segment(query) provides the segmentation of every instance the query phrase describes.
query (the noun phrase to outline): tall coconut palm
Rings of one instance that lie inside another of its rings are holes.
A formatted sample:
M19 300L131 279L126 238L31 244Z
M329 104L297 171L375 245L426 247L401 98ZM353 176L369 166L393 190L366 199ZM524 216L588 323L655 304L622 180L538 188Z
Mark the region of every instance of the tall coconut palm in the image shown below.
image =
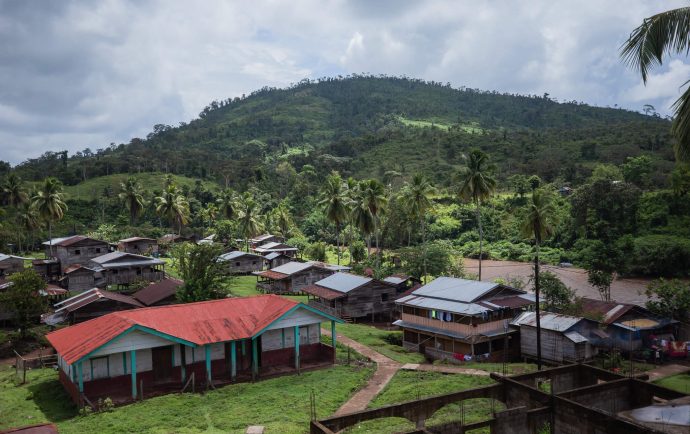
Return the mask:
M487 200L495 190L497 182L493 175L494 166L490 164L488 155L480 150L476 149L470 152L466 159L466 164L461 170L457 178L459 182L458 194L460 198L467 201L471 201L475 204L480 244L478 280L481 280L482 276L483 236L483 231L481 219L481 203Z
M136 219L141 213L144 207L143 189L137 180L133 177L129 177L126 181L120 184L120 192L118 195L124 206L128 209L130 217L130 226L134 225Z
M385 211L385 207L388 201L386 194L385 187L377 180L371 179L360 182L360 192L359 196L363 206L368 208L373 219L373 233L375 237L377 256L377 263L380 258L379 243L379 238L380 220L381 216Z
M352 213L352 224L360 230L364 236L367 242L367 257L371 249L371 235L375 229L375 220L368 206L363 201L356 201L353 205L351 213Z
M23 186L20 178L14 173L9 174L0 187L0 194L4 203L9 206L16 208L29 202L29 197Z
M424 249L423 266L425 283L427 274L426 257L426 236L425 231L426 215L428 211L433 205L431 197L435 190L434 186L421 174L416 174L408 184L403 188L402 197L403 204L410 216L419 220L420 227L422 234L422 241Z
M231 220L237 217L237 210L238 206L237 199L235 192L230 189L224 189L221 193L219 197L216 202L218 207L218 210L226 219Z
M53 254L52 238L52 227L53 221L58 221L62 219L68 208L64 200L64 195L62 191L62 184L56 178L50 177L45 179L43 184L32 199L32 205L40 217L42 219L48 223L49 235L49 249L52 257Z
M249 193L245 193L240 202L238 216L240 233L245 237L247 251L249 251L249 240L259 234L263 228L261 221L260 210L258 204L255 200Z
M188 201L173 184L170 184L160 196L155 197L156 208L156 212L159 216L167 218L171 225L173 233L175 224L178 224L178 234L181 234L182 226L188 223L190 211Z
M41 227L40 217L33 206L25 202L18 210L16 215L18 228L19 227L29 234L29 243L33 246L33 232ZM19 250L22 251L21 241L20 240Z
M343 181L339 174L333 173L327 179L321 192L321 196L318 203L323 208L326 218L335 225L336 233L337 259L338 266L340 263L341 256L340 245L340 233L341 225L347 221L349 210L349 205L344 187Z
M641 25L632 31L628 39L621 47L621 56L628 65L640 72L643 81L646 85L650 68L662 65L664 55L687 55L690 49L690 7L682 7L654 15L645 19ZM677 139L674 148L677 160L682 161L690 161L690 87L687 87L673 105L674 115L672 130Z
M536 310L537 342L537 361L538 369L541 370L542 363L541 350L540 302L539 259L539 248L542 241L553 234L553 226L555 223L555 209L552 195L548 192L541 189L533 190L532 196L528 203L527 212L522 224L522 232L525 237L534 239L535 246L534 267L534 279Z
M352 177L349 177L344 181L345 195L350 206L350 209L348 215L349 231L348 238L348 246L354 239L354 230L356 225L353 219L354 214L352 209L357 200L359 189L359 182Z
M274 219L278 229L280 233L283 237L287 239L289 237L291 229L293 225L292 217L289 210L285 204L280 204L274 211Z

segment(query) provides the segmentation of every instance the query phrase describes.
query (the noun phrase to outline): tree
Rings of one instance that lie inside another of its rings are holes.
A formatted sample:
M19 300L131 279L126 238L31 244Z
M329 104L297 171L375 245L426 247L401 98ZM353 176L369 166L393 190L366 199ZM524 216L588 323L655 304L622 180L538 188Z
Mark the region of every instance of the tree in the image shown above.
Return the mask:
M171 225L171 228L174 232L174 225L178 224L178 233L181 234L182 226L188 223L189 215L189 204L185 197L181 194L174 184L172 183L168 185L163 193L155 198L156 208L156 212L159 216L167 218Z
M603 301L611 301L610 287L613 281L613 273L611 272L599 269L588 269L588 283L597 289Z
M340 250L340 233L341 225L346 222L349 210L349 205L344 188L343 181L339 174L334 172L327 178L320 195L319 204L323 209L326 217L335 226L336 232L337 262L340 266L341 251Z
M26 203L17 210L16 216L18 227L29 233L29 244L33 246L33 232L41 227L40 217L35 208L28 203ZM20 243L19 249L22 250Z
M23 186L20 178L15 173L10 173L0 187L0 195L2 198L2 202L11 207L18 208L22 205L29 202L29 197Z
M141 213L144 207L144 200L141 186L135 177L130 177L125 182L120 183L120 192L118 195L124 206L128 209L130 216L130 226L134 225L136 219Z
M323 242L317 242L310 244L305 253L314 261L325 262L327 259L326 248L326 244Z
M686 164L678 164L673 171L670 176L670 181L673 191L676 196L683 197L690 192L690 165Z
M562 311L568 309L573 303L575 292L569 288L559 279L557 275L548 271L540 272L539 279L540 279L539 286L546 310L551 310Z
M495 190L497 182L492 175L495 166L490 164L488 155L480 150L476 149L471 151L469 155L466 159L466 166L464 166L458 175L459 185L458 194L461 199L471 201L475 204L480 244L479 265L478 280L481 280L482 274L483 238L483 232L481 218L481 204L488 199Z
M647 288L646 294L649 299L646 304L647 309L660 316L674 319L682 322L686 322L690 319L687 312L690 312L690 284L676 279L670 280L660 279L652 282Z
M427 273L432 276L437 276L446 275L460 277L464 276L464 271L460 265L454 260L452 245L447 241L434 241L429 243L427 247L410 247L402 249L401 256L405 272L417 278L422 278Z
M645 85L651 68L662 65L664 56L686 55L690 47L690 7L682 7L657 14L644 19L643 23L632 31L627 41L621 48L621 56L623 61L640 73ZM687 87L673 105L674 115L672 130L677 139L674 148L677 160L682 161L690 161L690 87Z
M238 215L239 221L239 228L240 232L245 239L247 251L249 251L249 240L259 234L263 227L259 211L258 204L253 197L249 193L245 193L240 202Z
M432 208L433 204L430 198L435 191L434 187L422 174L415 174L412 179L411 182L407 183L404 188L402 194L403 203L409 214L419 220L420 227L422 235L422 245L426 251L426 233L425 229L426 217L428 210ZM427 270L426 261L426 254L422 254L423 259L424 277L426 283Z
M57 179L50 177L45 179L43 184L36 194L32 199L32 205L42 219L48 223L49 235L49 249L52 257L53 252L52 241L52 225L53 221L58 221L62 219L68 208L64 200L64 196L62 192L62 185Z
M382 215L385 211L385 207L388 201L384 187L382 183L375 179L370 179L361 182L359 190L360 198L362 206L368 208L373 220L373 232L376 241L377 259L377 265L380 259L379 240L380 220Z
M278 228L280 234L286 239L290 237L291 232L294 225L290 212L287 206L283 203L277 207L274 211L274 215L276 224Z
M364 202L360 201L355 203L352 209L352 216L353 224L361 231L367 242L367 255L368 257L371 247L371 234L374 232L375 228L374 218L368 206Z
M176 298L180 301L185 303L224 298L227 294L225 287L230 278L226 275L223 263L216 260L222 252L222 245L183 243L176 246L172 251L172 255L179 273L184 283L177 291Z
M635 157L628 157L625 163L621 167L622 173L626 182L630 182L643 189L649 186L651 182L652 164L652 160L647 154Z
M366 245L360 240L355 240L349 244L350 256L353 262L358 263L362 261L366 258Z
M542 241L547 237L552 235L555 222L555 208L553 204L553 199L551 194L545 190L535 189L532 194L522 226L522 232L526 237L534 239L535 248L534 263L534 277L536 316L537 340L537 361L538 369L541 370L542 363L541 350L540 300L539 248Z
M221 192L219 197L216 202L218 206L218 210L226 219L231 220L237 217L237 206L238 208L237 198L235 192L230 189L226 189Z
M46 299L41 293L47 287L45 282L34 270L29 269L10 275L8 279L10 283L9 287L0 294L0 301L13 315L13 321L20 327L20 333L23 338L26 334L26 331L42 313L44 313L48 305Z
M594 182L604 180L609 182L618 181L622 181L624 178L623 174L620 168L612 164L596 164L589 179L590 182Z
M515 174L508 178L509 183L515 194L521 198L523 198L525 195L531 188L529 180L525 175L519 174Z

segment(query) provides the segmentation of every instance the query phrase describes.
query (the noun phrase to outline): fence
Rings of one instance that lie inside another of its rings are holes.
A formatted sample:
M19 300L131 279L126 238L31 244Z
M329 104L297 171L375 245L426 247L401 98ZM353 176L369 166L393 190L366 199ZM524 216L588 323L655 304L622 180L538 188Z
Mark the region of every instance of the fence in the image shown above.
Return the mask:
M58 362L56 354L49 353L45 354L40 353L43 350L39 350L39 356L37 357L26 358L22 356L15 351L15 372L17 377L21 379L22 384L26 383L26 371L32 369L50 367L56 366Z

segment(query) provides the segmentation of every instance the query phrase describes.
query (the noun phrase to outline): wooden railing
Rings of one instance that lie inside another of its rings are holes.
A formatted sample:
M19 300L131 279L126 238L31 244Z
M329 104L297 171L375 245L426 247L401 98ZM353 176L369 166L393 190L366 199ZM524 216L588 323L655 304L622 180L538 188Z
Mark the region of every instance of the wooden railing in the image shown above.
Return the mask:
M474 325L461 324L452 322L447 322L429 318L403 313L401 319L405 322L433 328L455 332L470 336L504 329L505 320L500 320Z
M110 285L117 284L124 284L133 283L137 281L159 281L165 278L165 274L163 271L151 272L146 272L139 274L134 273L136 272L120 272L116 274L113 274L106 271L104 274L105 276L106 284Z

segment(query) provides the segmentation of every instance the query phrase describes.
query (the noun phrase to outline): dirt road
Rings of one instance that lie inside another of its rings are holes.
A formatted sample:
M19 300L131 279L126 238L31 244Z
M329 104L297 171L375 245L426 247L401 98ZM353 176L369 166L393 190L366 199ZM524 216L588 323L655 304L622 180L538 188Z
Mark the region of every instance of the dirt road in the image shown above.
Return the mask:
M506 261L484 260L482 264L482 281L491 281L499 277L505 279L519 277L527 282L533 273L533 264L520 262ZM557 275L565 285L574 290L578 296L600 299L598 291L587 282L587 274L585 270L573 267L566 268L548 265L542 265L541 269L550 271ZM611 288L611 296L615 301L644 305L647 299L644 292L651 279L635 278L621 278L614 281ZM478 261L474 259L464 259L465 272L478 274ZM530 281L528 288L533 287Z

